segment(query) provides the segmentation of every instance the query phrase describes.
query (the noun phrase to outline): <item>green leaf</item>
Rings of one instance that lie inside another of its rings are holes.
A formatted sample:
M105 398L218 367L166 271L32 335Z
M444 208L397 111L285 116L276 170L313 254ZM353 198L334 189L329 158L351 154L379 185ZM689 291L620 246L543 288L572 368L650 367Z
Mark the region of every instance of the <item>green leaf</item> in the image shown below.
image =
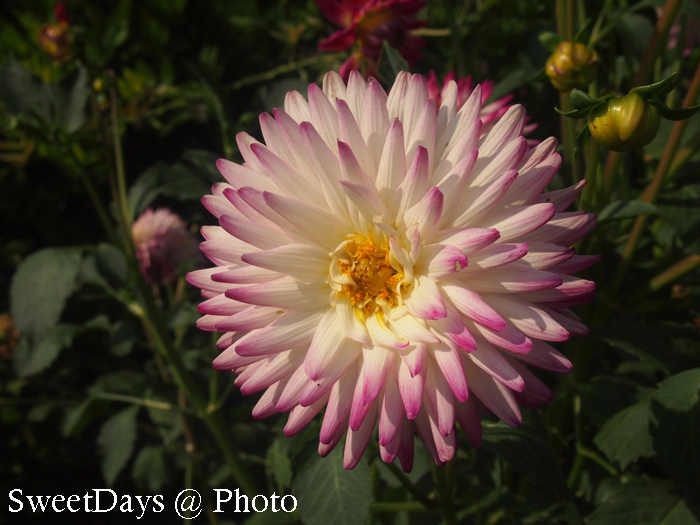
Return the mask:
M20 377L27 377L38 373L49 367L58 356L61 350L71 345L75 336L84 330L80 325L57 324L49 329L41 341L33 346L28 362L16 370Z
M571 498L566 482L552 450L546 431L540 418L534 411L523 410L523 423L517 428L512 428L502 422L493 423L489 422L482 422L483 428L482 447L499 454L522 474L535 482L548 488L558 496L567 499Z
M618 18L618 22L616 28L619 33L622 45L627 55L639 59L643 57L654 30L654 26L650 21L648 17L633 13L625 13Z
M15 367L17 372L20 377L26 377L40 372L49 367L58 356L60 351L72 345L74 338L86 331L91 329L106 330L111 330L107 317L103 315L98 315L97 317L81 325L69 324L58 324L48 329L43 338L39 342L34 344L28 360L21 360L20 363L16 362Z
M635 200L630 201L617 201L610 204L601 211L598 216L598 223L608 220L615 220L629 218L644 215L654 215L658 214L658 210L655 205L641 201Z
M511 93L535 78L540 74L539 70L533 75L524 68L521 67L511 72L501 80L495 84L492 92L485 104L485 105L489 104L510 93Z
M569 118L576 119L587 117L591 110L590 108L580 109L576 109L565 112L555 107L555 111L561 115Z
M649 429L651 396L639 402L618 413L609 419L594 438L594 442L606 455L610 459L619 463L622 469L642 456L651 457L655 454Z
M289 513L284 511L280 511L280 500L276 500L276 504L277 512L272 512L271 504L270 502L267 511L259 513L255 511L254 515L245 521L243 525L291 525L297 523L294 513ZM285 504L290 508L291 503L290 499L285 500Z
M400 71L409 71L409 65L398 50L394 49L385 39L382 44L382 53L379 59L377 70L377 74L379 78L391 87Z
M11 312L20 333L34 341L41 340L49 328L57 323L67 299L74 291L81 264L82 250L78 248L47 248L32 254L21 263L12 280L10 290Z
M105 403L92 397L88 397L82 402L70 408L65 415L62 426L62 433L64 437L67 437L79 434L89 423L96 411L94 409L96 405Z
M311 452L292 481L292 492L298 500L298 511L303 523L310 525L365 525L369 511L369 506L372 500L370 470L364 457L353 470L344 470L342 447L337 447L328 457L323 458Z
M87 112L87 107L91 89L88 72L86 68L79 63L76 70L62 79L55 88L56 110L57 116L62 125L68 133L72 133L82 127L88 121Z
M102 456L102 469L107 485L112 486L117 477L124 467L132 454L136 437L136 417L139 410L139 406L132 406L118 413L109 419L102 427L98 436L97 442Z
M122 357L129 354L131 351L136 338L136 324L130 319L128 319L117 323L113 326L111 336L111 352L118 357Z
M278 438L273 441L267 452L266 467L268 472L274 479L278 490L281 492L290 487L292 474L291 467L291 461L288 453L286 440Z
M574 151L574 157L576 157L583 152L584 149L591 136L590 128L586 125L584 125L581 131L578 135L575 140Z
M543 46L551 52L554 52L558 44L562 41L562 37L557 33L549 31L544 31L538 35L538 39Z
M8 114L14 116L25 113L32 113L38 116L45 122L50 122L52 115L52 98L48 86L37 76L27 69L16 59L9 57L0 72L0 96Z
M284 101L287 93L291 91L297 91L303 94L306 93L310 84L308 81L297 78L286 78L272 82L266 83L258 89L258 96L262 104L264 110L270 112L275 108L280 108L284 107ZM218 175L220 182L222 176Z
M578 109L589 109L601 103L603 101L599 99L594 99L587 94L583 91L579 89L572 89L569 98L571 104L573 108Z
M113 245L103 242L98 245L95 251L95 257L97 266L101 274L110 286L117 290L121 289L127 284L129 276L129 270L127 261L123 252Z
M203 180L206 175L199 170L180 164L169 165L159 164L143 173L130 188L127 199L127 207L133 219L137 218L155 199L161 195L174 198L181 201L190 200L198 200L209 191L209 185Z
M665 480L651 480L633 482L623 487L621 491L607 499L585 520L588 525L695 525L699 523L687 509L686 502L673 492L673 484Z
M670 475L688 499L696 498L700 492L700 367L676 375L662 382L652 401L652 425L651 430L654 448L657 452L659 461L666 472Z
M586 22L582 28L577 32L574 38L574 42L577 43L587 44L590 38L590 30L593 23L593 18L587 18Z
M656 83L644 86L640 86L632 89L629 93L638 93L641 95L652 96L654 95L661 96L669 93L676 87L678 74L675 72L665 79Z
M163 447L148 446L141 449L134 462L132 473L134 480L141 485L147 488L151 493L158 493L169 479L165 463Z
M670 108L664 103L658 100L653 99L648 101L649 104L656 107L662 117L668 120L677 121L685 120L691 117L699 111L700 111L700 105L690 106L692 107L676 108L674 109Z

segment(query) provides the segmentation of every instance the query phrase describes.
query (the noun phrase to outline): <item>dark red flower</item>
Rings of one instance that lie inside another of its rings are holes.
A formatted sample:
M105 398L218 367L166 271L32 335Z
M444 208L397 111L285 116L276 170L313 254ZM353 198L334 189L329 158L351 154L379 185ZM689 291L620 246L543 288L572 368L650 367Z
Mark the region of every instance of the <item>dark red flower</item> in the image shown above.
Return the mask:
M342 51L353 49L352 53L340 68L340 76L346 81L351 70L362 70L367 77L375 74L378 61L382 51L382 43L385 39L390 46L399 51L410 65L423 58L418 50L426 44L422 38L413 34L412 31L425 26L427 22L413 19L417 12L424 7L425 2L417 0L315 0L329 21L342 28L319 44L319 49L326 51Z

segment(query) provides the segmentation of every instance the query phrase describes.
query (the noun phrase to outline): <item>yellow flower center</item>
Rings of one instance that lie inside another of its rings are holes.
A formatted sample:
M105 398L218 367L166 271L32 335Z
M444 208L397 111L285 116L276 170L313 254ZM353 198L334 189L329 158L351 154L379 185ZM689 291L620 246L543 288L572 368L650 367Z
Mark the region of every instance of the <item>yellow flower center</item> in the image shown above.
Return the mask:
M368 315L374 312L376 308L376 302L384 302L393 307L396 303L396 286L404 276L390 264L390 251L388 246L375 244L374 239L368 239L356 233L345 245L344 249L347 256L338 261L343 274L351 279L355 284L346 284L341 292L349 297L353 306L363 310Z

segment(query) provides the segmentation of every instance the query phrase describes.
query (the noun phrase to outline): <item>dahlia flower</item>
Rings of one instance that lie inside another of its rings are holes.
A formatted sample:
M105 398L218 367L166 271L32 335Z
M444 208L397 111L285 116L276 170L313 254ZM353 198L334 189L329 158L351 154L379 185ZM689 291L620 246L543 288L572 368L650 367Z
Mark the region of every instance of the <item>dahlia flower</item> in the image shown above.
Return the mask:
M64 3L59 0L54 9L54 16L57 22L46 24L41 27L38 42L39 46L57 63L65 63L71 59L71 50L72 36L70 32L70 22L68 13Z
M513 427L521 422L520 406L536 407L552 398L551 392L526 366L567 373L572 364L550 344L588 331L568 308L593 298L594 283L569 275L594 263L598 257L576 255L570 247L595 226L595 216L583 212L565 212L584 184L541 194L561 164L553 137L528 151L523 137L524 109L513 105L486 136L481 133L482 90L479 85L458 111L458 85L451 80L438 110L423 76L400 73L388 97L378 82L352 71L347 86L335 72L326 74L322 89L312 83L306 100L297 92L288 92L283 109L259 117L265 145L243 132L236 137L245 165L219 160L218 166L227 183L218 183L202 202L219 220L221 226L204 226L202 250L217 266L189 273L188 282L202 289L200 329L224 333L216 344L223 352L214 360L214 368L233 371L243 394L265 391L252 412L255 419L290 411L284 432L295 435L325 408L321 423L319 453L324 457L344 438L344 468L353 468L361 458L377 425L381 458L389 463L398 457L405 471L412 469L414 434L416 429L436 463L442 465L455 455L458 422L475 447L481 440L480 413L491 413Z
M441 86L433 69L431 70L427 81L429 96L436 101L436 106L440 107L452 81L456 81L457 87L457 109L462 107L474 90L475 85L471 75L464 78L455 79L455 73L451 70L444 78ZM514 94L509 94L489 104L484 105L493 92L494 82L486 79L481 85L482 107L479 115L482 121L482 134L487 133L493 126L508 110L513 105L508 103L514 98ZM526 124L523 129L522 134L526 135L537 128L537 124ZM528 143L534 146L537 142L532 141ZM526 117L525 123L530 117Z
M378 61L382 51L382 42L385 40L403 56L410 65L422 58L418 50L426 45L423 39L410 33L412 30L425 26L426 22L414 19L415 14L424 7L425 2L414 0L314 0L329 21L342 28L319 44L319 49L326 51L343 51L354 48L352 53L340 67L340 76L347 82L351 70L362 70L367 77L375 75Z
M197 256L197 240L187 228L184 220L166 208L154 210L148 208L132 225L131 230L137 258L139 260L141 272L149 284L154 284L168 282L176 277L178 268L182 263Z

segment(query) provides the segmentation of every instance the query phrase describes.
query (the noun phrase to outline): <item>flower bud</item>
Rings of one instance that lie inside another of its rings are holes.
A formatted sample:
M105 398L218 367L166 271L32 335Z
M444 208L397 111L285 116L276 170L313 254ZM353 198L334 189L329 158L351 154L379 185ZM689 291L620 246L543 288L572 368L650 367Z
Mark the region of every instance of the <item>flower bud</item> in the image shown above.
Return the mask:
M574 88L584 88L595 79L597 65L599 58L597 52L579 43L574 43L562 40L557 46L554 52L547 61L545 70L553 85L561 91L567 92Z
M41 28L38 42L39 46L56 62L60 63L64 63L70 60L71 56L71 49L72 36L69 31L69 24L62 22L46 24Z
M591 134L596 141L614 151L628 151L641 148L649 144L657 134L660 123L660 116L657 108L649 104L637 93L630 93L622 97L612 98L592 110L588 117L588 124Z

